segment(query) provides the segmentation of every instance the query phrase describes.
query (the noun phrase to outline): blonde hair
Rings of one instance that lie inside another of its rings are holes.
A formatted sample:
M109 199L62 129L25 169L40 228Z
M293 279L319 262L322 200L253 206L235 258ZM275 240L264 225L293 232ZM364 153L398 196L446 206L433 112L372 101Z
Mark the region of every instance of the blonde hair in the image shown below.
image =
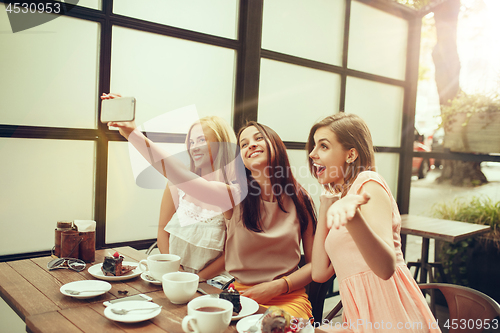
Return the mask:
M206 116L191 125L186 137L186 146L189 152L190 146L190 137L193 126L200 124L205 132L207 128L211 130L215 137L219 148L217 155L211 157L213 170L216 171L216 180L228 183L235 179L234 172L226 172L225 167L234 162L237 144L235 133L231 126L223 118L216 116ZM190 165L190 170L195 173L201 176L201 169L196 169L193 159L189 153ZM208 132L204 134L207 136ZM227 168L232 170L233 168Z

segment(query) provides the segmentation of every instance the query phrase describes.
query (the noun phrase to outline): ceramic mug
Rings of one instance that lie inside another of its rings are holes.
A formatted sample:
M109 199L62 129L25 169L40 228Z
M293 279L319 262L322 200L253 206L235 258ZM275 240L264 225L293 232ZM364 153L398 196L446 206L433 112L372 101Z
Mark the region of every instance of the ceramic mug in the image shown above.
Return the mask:
M149 274L158 281L162 281L162 276L167 273L174 272L178 272L180 265L180 257L176 255L172 254L157 254L148 256L147 260L141 260L139 263L139 268L143 271L149 271Z
M188 310L188 315L182 319L182 329L187 333L220 333L226 330L231 322L233 309L233 304L227 300L206 296L198 297L189 302L187 306Z
M163 275L162 280L163 291L172 304L184 304L188 302L195 294L197 290L199 282L199 277L197 274L186 272L174 272L172 273L168 273Z

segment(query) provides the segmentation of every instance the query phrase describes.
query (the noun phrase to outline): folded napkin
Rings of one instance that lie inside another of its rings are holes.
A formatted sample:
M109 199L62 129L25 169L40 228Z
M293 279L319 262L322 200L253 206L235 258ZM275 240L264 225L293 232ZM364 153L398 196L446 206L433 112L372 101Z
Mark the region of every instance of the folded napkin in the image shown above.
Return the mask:
M96 222L92 220L74 220L74 224L79 232L90 232L95 231L96 227Z

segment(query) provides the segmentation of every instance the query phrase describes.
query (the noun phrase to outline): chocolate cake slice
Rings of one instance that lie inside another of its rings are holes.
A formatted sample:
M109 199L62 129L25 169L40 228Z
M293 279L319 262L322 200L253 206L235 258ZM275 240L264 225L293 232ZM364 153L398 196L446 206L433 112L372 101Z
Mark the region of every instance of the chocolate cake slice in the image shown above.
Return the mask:
M233 316L239 314L242 308L240 300L240 296L239 292L235 289L233 284L231 283L228 288L224 290L219 294L219 298L228 300L229 301L233 304Z
M136 267L128 265L123 265L123 261L124 257L120 255L116 252L113 256L105 256L103 264L101 268L104 275L109 276L121 276L126 274L136 268Z

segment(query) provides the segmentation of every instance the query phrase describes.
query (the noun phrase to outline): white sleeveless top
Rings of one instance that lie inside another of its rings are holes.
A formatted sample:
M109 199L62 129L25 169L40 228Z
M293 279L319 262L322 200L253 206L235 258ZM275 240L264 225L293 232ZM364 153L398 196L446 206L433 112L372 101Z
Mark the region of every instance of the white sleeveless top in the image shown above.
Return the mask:
M164 230L170 234L169 239L169 253L181 256L181 264L184 270L190 272L197 273L221 255L223 251L226 237L226 227L223 213L203 208L185 199L185 193L177 187L179 195L179 202L176 212L166 226Z

